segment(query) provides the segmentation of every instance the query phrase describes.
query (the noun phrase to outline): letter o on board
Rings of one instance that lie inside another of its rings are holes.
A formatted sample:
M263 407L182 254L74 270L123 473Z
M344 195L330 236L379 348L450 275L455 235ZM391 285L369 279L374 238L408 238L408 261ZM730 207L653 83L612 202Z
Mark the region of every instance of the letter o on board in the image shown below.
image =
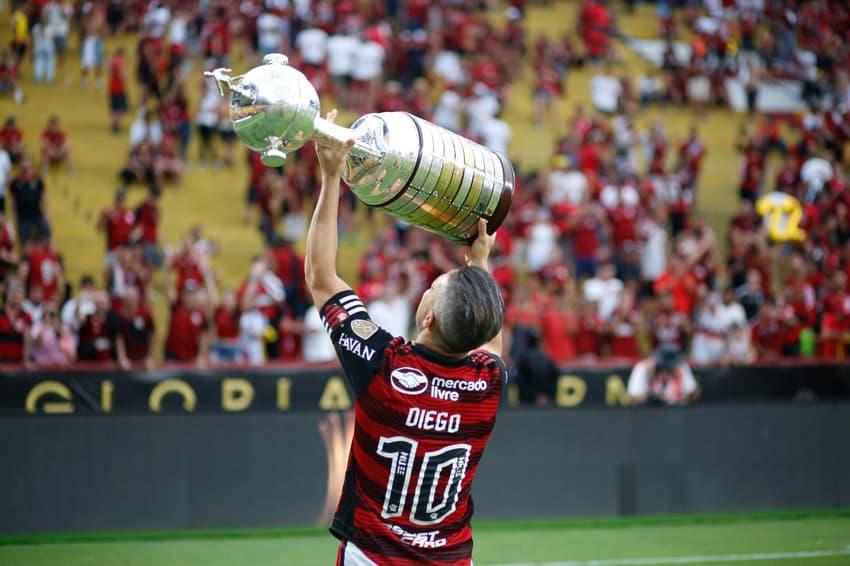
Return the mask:
M571 375L565 375L558 379L555 399L556 405L563 407L574 407L579 405L584 399L587 390L587 386L584 380L577 376Z
M196 406L197 400L195 392L185 381L175 378L171 378L162 381L152 390L149 399L149 409L153 412L161 412L162 408L162 400L166 395L174 393L183 397L183 409L188 412L193 412Z

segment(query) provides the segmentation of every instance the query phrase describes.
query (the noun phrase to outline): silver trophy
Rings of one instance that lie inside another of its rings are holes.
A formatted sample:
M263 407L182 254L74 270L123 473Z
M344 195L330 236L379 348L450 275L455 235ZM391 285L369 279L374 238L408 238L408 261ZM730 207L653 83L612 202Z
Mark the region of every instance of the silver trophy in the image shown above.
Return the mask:
M356 143L349 152L342 177L361 201L416 226L461 243L469 243L477 234L477 219L483 216L488 222L488 233L493 233L502 223L510 208L516 176L510 162L503 156L441 127L405 112L389 112L365 115L357 120L350 129L331 123L320 117L320 103L316 90L303 74L289 65L285 54L269 54L264 57L263 64L240 76L229 77L230 69L218 69L204 74L217 80L223 96L225 85L231 91L230 116L236 133L251 149L262 154L262 161L266 166L277 167L284 164L288 153L298 149L311 140L320 145L340 144L352 138Z

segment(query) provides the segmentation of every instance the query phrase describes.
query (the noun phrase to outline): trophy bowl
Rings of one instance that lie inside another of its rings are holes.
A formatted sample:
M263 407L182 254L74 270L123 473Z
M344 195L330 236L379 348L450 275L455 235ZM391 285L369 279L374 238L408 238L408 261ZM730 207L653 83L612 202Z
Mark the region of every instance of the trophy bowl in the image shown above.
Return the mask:
M256 67L240 77L231 78L228 85L231 91L230 116L235 131L241 140L252 149L263 154L263 164L274 167L283 165L287 153L297 150L313 137L315 119L319 116L320 106L318 93L304 75L288 65L288 59L283 54L270 54L265 57L263 65Z

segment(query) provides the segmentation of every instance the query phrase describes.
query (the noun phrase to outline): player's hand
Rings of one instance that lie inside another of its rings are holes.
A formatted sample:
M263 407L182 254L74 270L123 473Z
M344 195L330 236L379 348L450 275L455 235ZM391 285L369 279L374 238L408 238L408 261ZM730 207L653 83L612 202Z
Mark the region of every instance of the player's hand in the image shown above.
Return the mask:
M322 172L323 178L331 178L335 179L339 178L343 170L348 152L355 143L353 139L350 139L339 145L322 145L315 143L316 151ZM333 108L326 116L327 121L334 123L337 115L337 110Z
M466 255L467 264L480 267L488 271L488 259L490 252L496 241L495 234L487 234L487 220L480 218L477 226L478 230L478 234Z

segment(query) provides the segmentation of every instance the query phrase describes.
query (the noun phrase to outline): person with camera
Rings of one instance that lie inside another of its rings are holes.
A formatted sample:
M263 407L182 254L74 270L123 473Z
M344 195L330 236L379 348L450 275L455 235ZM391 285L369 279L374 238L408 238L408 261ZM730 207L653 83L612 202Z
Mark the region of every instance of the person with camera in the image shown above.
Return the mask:
M699 397L700 390L691 370L684 358L681 350L677 345L668 343L662 345L654 351L652 355L638 362L634 367L628 380L628 392L633 405L655 404L670 405L686 405L694 401Z
M31 344L30 352L35 367L63 367L68 366L76 360L76 349L72 332L62 321L56 301L50 301L45 304L42 318L33 324L30 332Z

